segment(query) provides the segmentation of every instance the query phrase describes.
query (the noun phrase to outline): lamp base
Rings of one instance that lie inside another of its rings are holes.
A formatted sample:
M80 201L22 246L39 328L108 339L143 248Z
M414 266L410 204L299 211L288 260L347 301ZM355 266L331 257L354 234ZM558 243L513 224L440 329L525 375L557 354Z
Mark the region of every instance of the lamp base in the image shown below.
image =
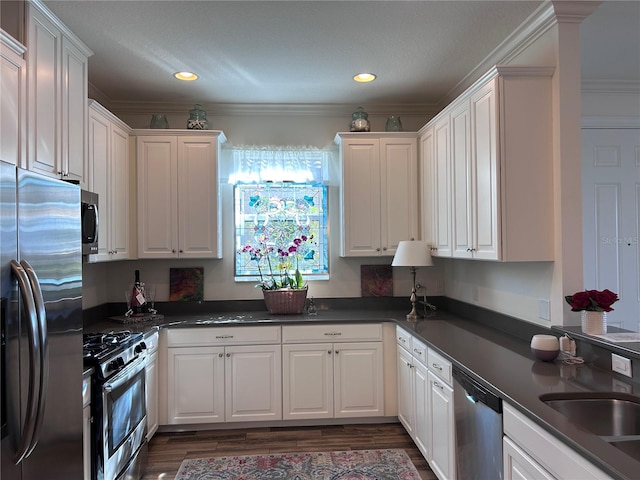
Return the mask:
M410 313L406 315L406 319L414 322L418 320L418 319L422 319L424 317L422 315L418 314L415 308L415 303L413 306L412 304L412 309Z

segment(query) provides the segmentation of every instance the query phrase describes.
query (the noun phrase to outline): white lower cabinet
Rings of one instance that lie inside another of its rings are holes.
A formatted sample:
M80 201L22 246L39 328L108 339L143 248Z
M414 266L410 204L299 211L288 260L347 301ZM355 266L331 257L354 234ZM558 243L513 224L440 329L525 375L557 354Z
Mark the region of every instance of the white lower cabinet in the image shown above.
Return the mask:
M429 395L428 370L426 366L415 358L404 348L397 348L398 359L397 364L398 370L397 374L398 382L398 418L418 447L426 460L429 456L431 432L429 414Z
M505 436L503 440L504 480L554 480L554 477L545 470L536 462L513 442L509 438Z
M339 325L283 326L283 419L306 419L384 416L384 390L382 329L380 325ZM332 342L320 341L331 337ZM317 343L309 343L316 339Z
M397 326L396 333L397 344L398 414L399 419L434 472L440 480L455 479L455 433L451 363L402 328Z
M533 479L586 480L606 480L612 478L562 442L528 419L509 404L503 402L503 453L504 475L505 480Z
M168 359L167 400L169 424L192 424L239 421L282 420L282 363L279 326L264 327L242 327L211 329L176 329L167 331ZM270 340L276 342L272 344L261 344Z
M453 388L447 384L430 370L428 376L428 401L429 407L428 417L431 430L430 455L428 459L431 467L440 480L455 479L455 430L454 417Z

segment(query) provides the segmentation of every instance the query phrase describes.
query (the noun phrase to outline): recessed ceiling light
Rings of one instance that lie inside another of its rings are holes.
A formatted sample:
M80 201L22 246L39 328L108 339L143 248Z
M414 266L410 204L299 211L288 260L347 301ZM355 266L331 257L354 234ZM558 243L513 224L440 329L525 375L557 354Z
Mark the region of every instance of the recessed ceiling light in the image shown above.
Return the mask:
M352 79L357 82L364 83L371 82L376 79L376 75L371 73L362 73L355 75Z
M174 73L174 77L180 80L187 81L192 81L198 79L198 75L194 73L186 71L182 71Z

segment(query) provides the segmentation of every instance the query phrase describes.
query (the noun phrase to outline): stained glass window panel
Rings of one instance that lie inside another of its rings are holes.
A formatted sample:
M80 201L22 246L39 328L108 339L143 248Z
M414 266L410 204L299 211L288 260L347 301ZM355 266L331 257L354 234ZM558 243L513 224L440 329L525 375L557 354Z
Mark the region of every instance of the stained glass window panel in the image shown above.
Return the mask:
M286 268L291 275L297 267L307 280L312 280L314 276L326 276L329 272L328 266L327 187L321 184L291 183L263 183L259 184L238 184L234 185L236 249L235 276L260 280L261 275L268 276L276 273L279 268ZM296 245L295 253L283 259L277 252L289 249L292 245ZM258 259L254 250L269 251L270 254Z

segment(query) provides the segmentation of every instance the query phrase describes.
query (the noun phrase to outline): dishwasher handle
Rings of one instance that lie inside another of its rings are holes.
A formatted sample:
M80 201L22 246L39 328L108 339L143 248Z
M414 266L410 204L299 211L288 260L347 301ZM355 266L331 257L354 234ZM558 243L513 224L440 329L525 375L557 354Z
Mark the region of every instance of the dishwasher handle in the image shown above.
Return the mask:
M497 413L502 413L502 402L501 398L491 392L457 367L453 367L452 371L452 375L455 381L464 389L467 396L471 398L475 402L480 402L486 405Z

